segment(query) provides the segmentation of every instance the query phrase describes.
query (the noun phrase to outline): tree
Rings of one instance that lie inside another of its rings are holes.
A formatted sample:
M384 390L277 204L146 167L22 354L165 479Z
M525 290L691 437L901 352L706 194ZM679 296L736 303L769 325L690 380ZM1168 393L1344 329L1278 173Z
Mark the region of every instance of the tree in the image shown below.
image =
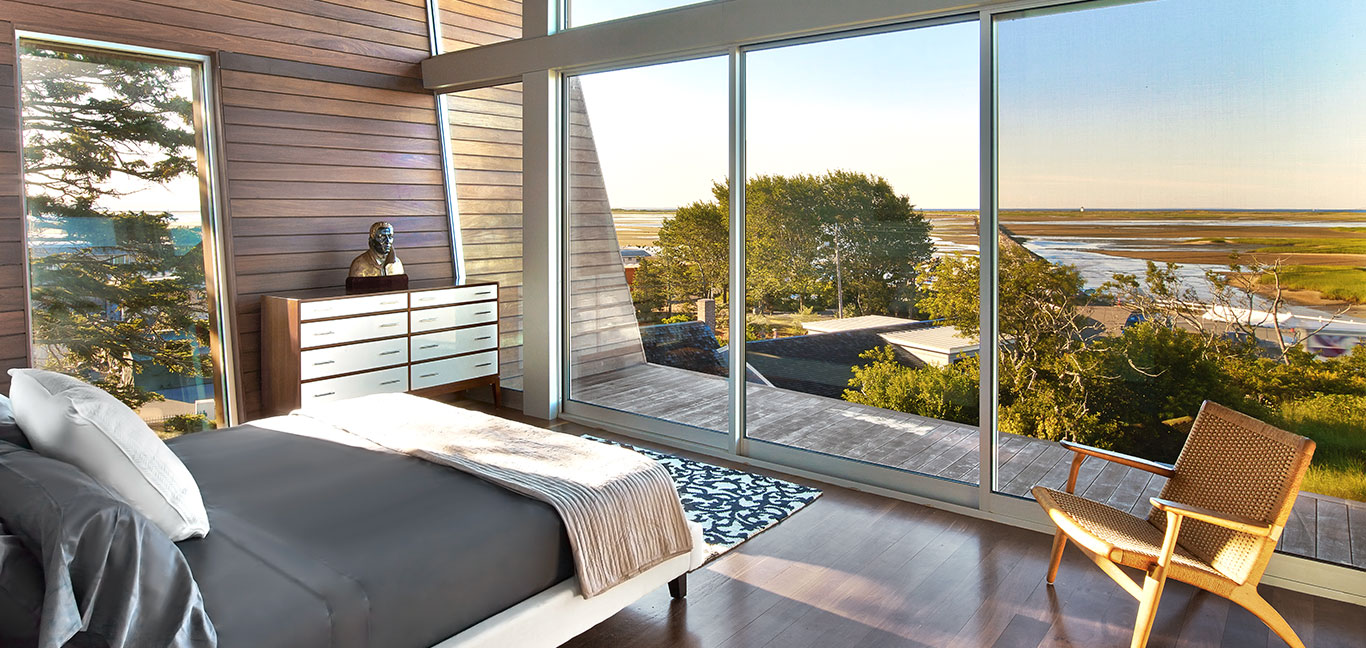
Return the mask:
M34 344L43 350L47 367L89 379L133 407L164 397L137 386L135 377L148 362L187 377L208 375L209 367L195 353L195 344L207 343L208 329L202 246L179 255L172 236L172 214L110 210L105 199L131 193L130 187L160 184L198 173L191 99L185 95L189 80L184 67L109 55L47 47L22 46L22 86L26 211L34 238L44 240L57 250L36 250L31 254Z
M727 292L729 259L728 254L728 212L717 202L698 201L679 208L672 217L664 221L658 236L661 257L677 266L678 282L683 293L701 298L714 298Z

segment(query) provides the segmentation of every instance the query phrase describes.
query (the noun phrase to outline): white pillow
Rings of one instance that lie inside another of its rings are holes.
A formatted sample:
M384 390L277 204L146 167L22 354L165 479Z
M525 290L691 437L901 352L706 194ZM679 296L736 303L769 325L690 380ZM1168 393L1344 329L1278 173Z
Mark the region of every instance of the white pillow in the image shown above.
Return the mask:
M35 449L41 454L76 465L100 483L119 495L175 541L206 535L210 527L199 489L190 472L179 459L131 409L101 389L63 374L35 369L11 369L10 395L16 419Z

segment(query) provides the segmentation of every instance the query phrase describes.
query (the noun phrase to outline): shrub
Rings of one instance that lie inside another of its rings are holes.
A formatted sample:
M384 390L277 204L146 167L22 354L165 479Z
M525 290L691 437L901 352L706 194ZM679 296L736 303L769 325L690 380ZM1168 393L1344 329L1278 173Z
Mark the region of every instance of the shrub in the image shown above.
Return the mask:
M867 351L860 356L873 362L869 364L853 368L854 377L849 380L849 389L844 391L843 398L851 402L929 417L974 425L978 425L978 368L975 358L944 367L927 366L919 369L908 367L897 362L892 347L886 346Z

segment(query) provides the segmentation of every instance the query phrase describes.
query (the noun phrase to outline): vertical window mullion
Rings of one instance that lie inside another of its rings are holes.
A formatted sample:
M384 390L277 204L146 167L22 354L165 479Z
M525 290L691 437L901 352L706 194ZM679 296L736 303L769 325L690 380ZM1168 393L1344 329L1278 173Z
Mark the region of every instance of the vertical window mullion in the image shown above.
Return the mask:
M993 15L988 11L982 11L978 19L981 31L979 79L980 83L979 190L978 230L979 238L979 435L979 508L986 510L995 486L996 464L998 337L996 310L997 294L997 235L996 148L995 55Z
M729 161L730 186L729 191L730 268L729 315L729 413L730 451L738 456L747 454L745 431L746 410L745 405L747 375L745 353L746 325L745 197L746 174L745 163L746 144L745 139L745 58L742 50L737 47L730 50L729 128L730 132Z

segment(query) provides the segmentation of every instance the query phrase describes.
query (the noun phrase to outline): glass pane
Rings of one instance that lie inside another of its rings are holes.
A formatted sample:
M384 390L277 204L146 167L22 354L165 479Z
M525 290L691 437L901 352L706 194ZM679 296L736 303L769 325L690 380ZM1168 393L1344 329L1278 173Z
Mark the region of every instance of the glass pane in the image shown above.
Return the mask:
M963 305L972 317L929 309L920 286L942 265L967 268L961 278L976 288L975 257L957 255L976 251L973 223L978 201L978 25L959 23L747 53L748 144L746 201L747 325L747 428L748 438L966 482L976 482L979 464L976 303Z
M212 426L215 418L215 370L210 354L203 237L204 209L199 178L204 157L194 115L200 104L197 65L25 41L19 44L28 249L31 277L34 365L74 375L100 386L137 411L158 432L169 436Z
M568 189L571 399L718 432L728 429L726 385L729 340L727 154L728 71L725 57L720 57L581 76L569 80Z
M670 9L693 4L699 4L710 0L565 0L565 27L576 27Z
M523 384L522 267L522 83L516 83L446 94L451 157L458 211L467 282L495 281L499 283L500 381L503 387L520 390Z
M1366 25L1366 5L1346 0L1249 3L1165 0L1120 6L1082 5L1075 11L1017 15L997 23L1001 223L1000 324L1006 337L1001 347L999 489L1025 497L1033 485L1063 486L1070 456L1050 441L1068 439L1165 462L1175 460L1203 400L1210 399L1316 440L1319 445L1295 513L1307 519L1289 525L1279 548L1335 562L1350 560L1304 531L1344 524L1343 499L1366 500L1366 379L1366 272L1361 267L1366 240L1366 139L1361 136L1360 106L1366 98L1366 49L1358 36ZM1077 491L1143 516L1164 480L1098 461L1083 466Z

